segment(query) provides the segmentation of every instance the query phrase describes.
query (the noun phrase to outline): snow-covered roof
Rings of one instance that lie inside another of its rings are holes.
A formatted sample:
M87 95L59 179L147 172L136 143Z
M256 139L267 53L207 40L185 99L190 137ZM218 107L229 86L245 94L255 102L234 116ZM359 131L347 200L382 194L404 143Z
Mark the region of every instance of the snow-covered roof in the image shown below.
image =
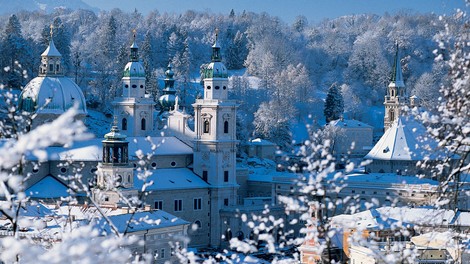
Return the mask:
M59 52L55 46L55 45L52 39L51 40L49 43L49 45L46 49L41 55L41 56L56 57L60 57L62 56L60 52Z
M43 217L53 215L53 211L52 211L40 203L29 203L25 204L22 204L19 214L20 216L29 217ZM10 203L6 201L0 201L0 207L5 210L8 211L10 206ZM2 213L0 213L1 217Z
M426 184L435 186L439 185L439 182L429 179L416 177L414 176L399 175L395 173L370 173L366 174L360 173L350 174L346 175L344 181L350 184L361 184L374 183L387 184L385 183L394 184L413 184L422 185ZM332 179L335 176L331 175Z
M372 129L373 127L367 124L356 120L346 119L339 119L330 122L330 125L343 128L368 128Z
M65 197L69 196L68 189L65 185L51 175L48 175L35 184L28 188L25 192L29 197L34 198L56 198Z
M366 159L389 160L414 160L416 161L428 158L435 160L444 157L445 153L437 150L438 148L438 142L427 134L426 130L423 125L410 117L401 116L397 120L384 134L373 148L365 157Z
M46 76L40 76L31 80L25 87L20 96L20 101L19 105L20 109L27 111L35 111L38 113L46 113L61 114L76 104L78 105L79 114L87 114L85 98L81 89L74 81L67 77L61 76L48 77Z
M152 185L148 186L146 190L163 190L186 189L191 189L208 188L211 186L195 174L189 169L185 168L172 168L168 169L156 169L151 171L152 174L147 178L147 182L153 181ZM135 188L140 190L145 182L139 179L136 174L134 181Z
M272 142L264 139L258 138L251 140L246 144L251 145L258 145L273 146L277 146Z
M381 228L379 229L396 228L407 225L410 226L414 225L423 226L438 226L451 224L451 222L455 215L454 211L450 210L427 208L394 207L393 207L380 207L382 208L372 209L350 215L344 214L332 217L332 225L345 228L372 229Z
M161 210L154 210L150 211L138 212L134 214L129 213L125 214L109 216L109 219L117 229L119 233L124 233L126 230L131 233L139 231L155 229L178 226L186 225L190 223L166 212ZM102 218L97 221L96 226L99 229L107 233L112 233L108 222Z
M144 137L128 137L129 145L129 155L130 160L136 159L136 151L140 150L145 154L151 153L155 155L167 156L172 155L189 155L193 153L192 149L187 145L175 137L152 137L148 140ZM54 146L46 148L47 160L68 160L91 161L101 161L102 157L102 139L95 138L90 140L76 142L71 146L64 147L62 146ZM27 158L31 160L36 160L37 158L31 154Z

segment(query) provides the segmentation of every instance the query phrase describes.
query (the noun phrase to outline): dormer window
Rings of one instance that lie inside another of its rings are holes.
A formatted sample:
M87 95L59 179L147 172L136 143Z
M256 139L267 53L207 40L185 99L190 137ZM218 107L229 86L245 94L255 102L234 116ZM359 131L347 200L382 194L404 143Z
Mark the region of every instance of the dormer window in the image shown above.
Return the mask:
M51 71L51 73L54 69L54 68L53 64L49 64L49 71Z
M60 68L60 66L58 63L56 66L56 72L59 72Z

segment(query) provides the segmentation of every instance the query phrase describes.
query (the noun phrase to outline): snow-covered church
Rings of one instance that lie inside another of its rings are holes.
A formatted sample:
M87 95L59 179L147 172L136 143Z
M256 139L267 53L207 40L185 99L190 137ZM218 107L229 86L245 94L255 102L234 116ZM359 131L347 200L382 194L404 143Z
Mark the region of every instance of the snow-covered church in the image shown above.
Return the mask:
M112 208L127 206L122 202L125 197L138 195L153 209L162 210L191 223L188 231L191 247L223 247L233 235L242 239L251 235L248 229L241 221L238 213L244 210L263 210L265 203L251 203L244 208L244 196L238 193L240 185L246 186L246 172L237 169L236 158L237 141L236 134L236 120L237 102L228 98L228 71L222 62L221 51L216 35L210 62L203 72L204 97L194 102L194 130L187 123L189 115L179 107L175 89L171 64L165 73L165 87L159 102L166 112L157 114L154 101L146 93L145 71L139 59L139 51L135 38L130 48L130 60L124 68L122 80L122 93L114 99L114 125L104 139L98 138L76 142L71 146L52 146L47 148L47 161L41 162L32 154L27 157L25 173L31 175L27 183L26 194L37 200L59 200L67 191L65 185L67 177L79 172L82 176L80 182L74 183L92 186L94 200L102 206ZM36 113L32 128L55 118L74 105L79 109L78 119L85 118L87 111L84 97L79 87L70 79L63 75L60 54L51 40L47 49L41 56L42 60L39 76L31 81L20 95L19 110ZM81 202L88 203L83 193L75 193Z

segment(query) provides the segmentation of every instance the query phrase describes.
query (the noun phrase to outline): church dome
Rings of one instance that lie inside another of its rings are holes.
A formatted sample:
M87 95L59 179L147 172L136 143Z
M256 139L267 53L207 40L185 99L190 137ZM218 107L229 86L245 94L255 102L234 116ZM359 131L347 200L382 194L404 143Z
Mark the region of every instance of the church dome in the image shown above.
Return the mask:
M129 62L128 62L124 69L124 77L145 77L145 72L144 68L140 62L136 61L131 61Z
M228 78L228 72L226 68L222 62L211 62L206 68L204 71L204 75L203 78Z
M69 78L62 76L39 76L30 81L25 87L19 98L19 109L22 111L41 113L61 114L70 108L75 104L78 104L78 108L79 114L86 114L86 102L83 94L79 86Z
M221 54L220 50L220 46L218 42L218 30L216 30L216 33L215 42L212 47L212 51L211 62L204 68L203 75L203 79L210 78L228 78L228 72L225 66L222 62Z

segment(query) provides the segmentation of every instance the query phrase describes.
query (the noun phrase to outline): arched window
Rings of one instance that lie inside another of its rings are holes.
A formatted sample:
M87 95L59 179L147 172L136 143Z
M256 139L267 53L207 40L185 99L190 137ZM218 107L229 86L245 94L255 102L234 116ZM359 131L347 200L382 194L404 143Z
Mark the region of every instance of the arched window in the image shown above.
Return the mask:
M210 129L210 125L209 120L205 120L204 123L203 129L203 133L209 133Z
M224 121L224 133L229 133L229 122L228 121Z
M49 70L51 73L54 69L53 64L50 64L49 66Z
M225 235L225 239L226 241L230 241L231 238L232 240L232 230L231 232L230 228L226 230Z
M390 110L389 114L390 122L393 122L395 119L395 114L393 110Z
M127 120L128 119L124 118L122 120L122 130L127 130Z
M60 66L58 63L56 66L56 71L59 72Z
M141 130L146 130L146 122L145 118L142 118L141 123Z

